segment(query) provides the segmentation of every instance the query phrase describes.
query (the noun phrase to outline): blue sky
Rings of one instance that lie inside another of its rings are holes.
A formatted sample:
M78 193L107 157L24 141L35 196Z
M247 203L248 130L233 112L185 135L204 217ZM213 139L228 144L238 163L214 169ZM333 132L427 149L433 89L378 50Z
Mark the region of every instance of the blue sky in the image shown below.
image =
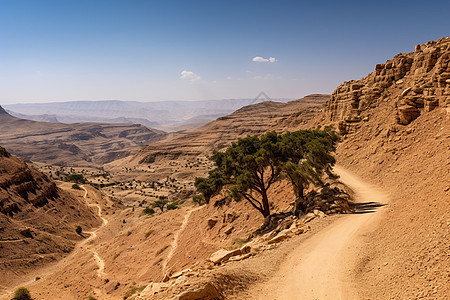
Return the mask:
M298 98L311 93L330 93L343 81L364 77L374 69L375 64L384 62L398 53L413 51L414 45L450 35L450 1L213 1L73 0L0 0L0 104L81 100L105 100L110 99L148 101L241 98L254 98L261 90L274 98Z

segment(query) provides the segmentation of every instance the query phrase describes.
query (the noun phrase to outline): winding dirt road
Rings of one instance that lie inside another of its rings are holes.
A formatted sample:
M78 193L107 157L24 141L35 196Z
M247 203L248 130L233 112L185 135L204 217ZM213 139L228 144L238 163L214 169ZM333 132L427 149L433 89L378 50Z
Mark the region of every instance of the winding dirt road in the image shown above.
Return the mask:
M108 224L108 220L103 217L101 211L102 211L100 205L96 204L88 203L87 200L88 190L83 186L80 187L85 191L85 193L83 197L86 202L88 206L95 207L97 207L98 211L98 215L102 220L103 224L100 227L95 230L90 232L86 232L86 233L90 234L90 237L81 243L79 244L83 245L87 244L89 241L95 239L97 236L97 232L101 229ZM105 273L104 270L105 266L105 262L104 261L95 250L91 248L92 253L96 263L98 267L97 274L98 277L102 277Z
M348 186L355 192L356 200L360 205L355 214L344 216L304 242L301 247L290 253L287 259L280 267L278 271L269 282L256 286L252 293L255 299L300 299L304 300L315 299L359 299L352 278L352 272L357 262L357 248L363 245L362 236L373 228L374 223L381 213L377 208L388 202L386 194L361 180L350 172L340 167L335 167L335 172L340 176L340 180Z

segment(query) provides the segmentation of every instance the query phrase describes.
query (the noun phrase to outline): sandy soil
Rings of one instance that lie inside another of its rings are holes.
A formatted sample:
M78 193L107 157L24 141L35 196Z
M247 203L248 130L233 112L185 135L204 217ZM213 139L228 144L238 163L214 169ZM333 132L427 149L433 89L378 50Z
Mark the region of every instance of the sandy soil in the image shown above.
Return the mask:
M359 299L357 292L350 279L349 272L353 269L356 262L353 257L360 238L367 232L371 230L373 224L379 217L382 209L376 209L389 201L387 195L366 183L349 171L336 167L336 171L340 176L341 181L353 189L356 196L356 201L360 203L357 213L341 218L317 234L312 236L292 252L287 257L271 280L254 286L249 293L251 299Z

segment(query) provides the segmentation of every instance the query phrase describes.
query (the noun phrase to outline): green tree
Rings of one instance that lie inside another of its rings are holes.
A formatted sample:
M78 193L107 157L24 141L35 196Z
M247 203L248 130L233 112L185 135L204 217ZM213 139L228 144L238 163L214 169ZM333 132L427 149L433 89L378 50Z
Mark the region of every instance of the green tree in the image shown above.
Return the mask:
M165 206L168 202L168 200L164 199L158 199L160 200L156 200L153 204L153 207L157 207L160 208L160 209L162 213Z
M195 183L198 192L202 194L207 202L226 185L232 197L237 200L244 198L267 219L270 219L270 210L268 192L273 183L285 176L290 179L299 202L304 202L304 192L310 183L319 183L324 171L330 172L330 168L334 163L334 159L331 153L335 148L338 136L328 127L325 131L311 130L304 130L280 135L274 132L270 132L260 137L256 136L250 136L240 139L234 143L224 152L214 152L211 160L215 162L216 168L210 171L208 178L196 178ZM300 203L296 208L301 209Z
M203 195L201 194L196 194L198 195L193 195L192 199L194 203L196 203L201 206L202 205L205 203L205 199Z
M82 183L82 184L86 183L86 179L84 178L83 174L78 174L72 173L74 174L71 174L66 177L66 181L70 181L78 183Z
M24 287L21 287L17 288L14 294L14 298L11 299L13 300L26 300L31 299L30 292Z
M175 203L169 203L171 204L167 204L166 209L169 210L173 210L178 208L178 205Z
M72 189L81 190L81 187L76 183L72 185Z
M143 210L144 215L145 214L153 215L155 212L153 208L147 207Z
M298 215L306 210L305 203L305 198L304 191L312 184L322 184L322 180L324 173L330 176L334 176L331 172L331 167L335 164L335 159L331 153L335 151L336 144L339 139L336 133L330 127L326 127L324 131L312 130L303 130L283 135L281 146L283 155L288 158L282 167L285 173L290 180L292 184L296 198L294 209L294 214Z

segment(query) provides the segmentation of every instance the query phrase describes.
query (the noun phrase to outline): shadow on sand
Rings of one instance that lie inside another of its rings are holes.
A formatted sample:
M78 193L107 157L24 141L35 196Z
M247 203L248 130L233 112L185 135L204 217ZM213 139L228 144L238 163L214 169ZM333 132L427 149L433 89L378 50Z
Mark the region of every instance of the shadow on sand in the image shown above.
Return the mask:
M377 209L378 208L387 205L382 203L376 202L363 202L361 203L355 203L351 205L354 210L354 214L359 214L372 213L376 211Z

